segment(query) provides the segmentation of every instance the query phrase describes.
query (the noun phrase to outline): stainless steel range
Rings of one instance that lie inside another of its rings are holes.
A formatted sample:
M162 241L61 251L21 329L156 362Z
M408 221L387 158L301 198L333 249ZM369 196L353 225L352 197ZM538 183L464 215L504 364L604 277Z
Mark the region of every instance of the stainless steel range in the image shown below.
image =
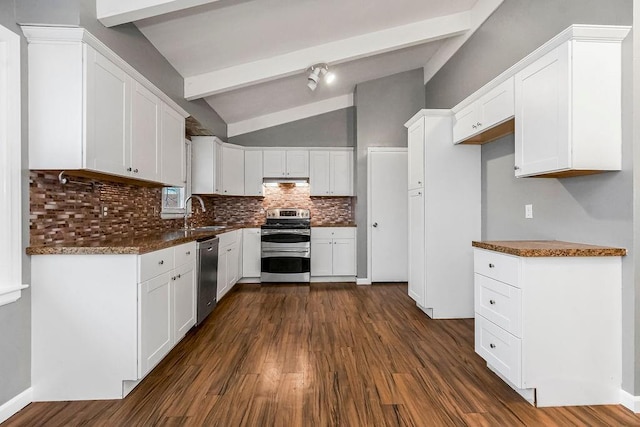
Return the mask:
M310 212L306 209L299 209L287 208L285 209L267 209L267 219L265 224L261 226L261 281L266 283L271 282L310 282L310 237L311 233L310 226Z

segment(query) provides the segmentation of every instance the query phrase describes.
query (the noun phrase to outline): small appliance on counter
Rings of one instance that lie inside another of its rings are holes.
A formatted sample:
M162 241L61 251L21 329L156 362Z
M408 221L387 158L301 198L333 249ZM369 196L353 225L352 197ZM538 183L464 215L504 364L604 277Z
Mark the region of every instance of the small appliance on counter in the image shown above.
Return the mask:
M285 208L281 209L268 209L266 223L261 226L261 283L273 283L310 282L310 237L311 233L310 220L310 211L306 209Z

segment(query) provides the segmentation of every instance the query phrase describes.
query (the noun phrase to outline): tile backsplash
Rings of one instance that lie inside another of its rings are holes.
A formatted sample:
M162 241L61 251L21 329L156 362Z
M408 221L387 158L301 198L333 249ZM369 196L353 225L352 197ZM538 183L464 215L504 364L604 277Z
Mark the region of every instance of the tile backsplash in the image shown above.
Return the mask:
M130 234L133 230L140 234L182 228L182 219L164 220L160 218L161 188L118 183L81 177L69 177L72 182L62 186L58 181L58 171L30 171L30 246L100 239L106 237ZM194 216L189 221L195 225L225 225L258 226L264 222L266 209L278 207L306 208L311 210L312 225L323 225L335 223L352 223L355 199L350 197L309 197L309 187L297 187L290 184L273 187L265 187L265 197L239 197L217 196L203 197L207 211L203 214L196 203ZM107 207L107 215L102 218L100 210Z

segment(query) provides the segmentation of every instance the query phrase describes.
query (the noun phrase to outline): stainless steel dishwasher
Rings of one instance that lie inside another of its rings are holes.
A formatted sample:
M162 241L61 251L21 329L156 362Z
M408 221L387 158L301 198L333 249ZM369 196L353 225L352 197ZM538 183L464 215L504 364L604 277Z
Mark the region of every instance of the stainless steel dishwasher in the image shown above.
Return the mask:
M217 300L217 284L218 262L218 248L219 240L217 236L209 239L197 242L197 274L197 326L212 312L215 307Z

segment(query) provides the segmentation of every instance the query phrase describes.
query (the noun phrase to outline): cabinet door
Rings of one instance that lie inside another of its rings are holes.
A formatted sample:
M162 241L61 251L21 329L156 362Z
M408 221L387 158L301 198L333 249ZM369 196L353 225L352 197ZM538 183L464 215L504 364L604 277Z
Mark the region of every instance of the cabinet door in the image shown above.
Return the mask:
M310 196L326 196L330 195L330 151L312 151L309 153L310 163L309 177L310 191Z
M173 300L174 344L183 338L187 332L196 323L196 294L195 263L189 263L174 270L173 293L172 291Z
M242 244L243 260L242 264L243 272L242 277L260 277L261 271L261 229L257 228L247 228L242 230L243 236L243 246Z
M423 189L409 191L409 249L408 253L409 257L409 270L408 293L410 297L416 301L419 305L424 306L426 293L425 272L425 239L424 230L425 210Z
M453 127L453 135L454 143L458 143L479 132L478 125L478 114L477 105L475 102L456 113L455 115Z
M216 144L213 137L199 137L193 136L191 146L191 185L193 194L214 194L215 190L215 173L217 168L215 161L215 150Z
M131 135L132 135L131 150L131 159L132 177L146 180L161 181L160 162L160 128L161 102L158 97L137 82L135 81L132 94Z
M355 256L356 252L355 245L355 239L335 238L337 239L333 239L333 251L332 255L333 275L340 276L356 276L356 267Z
M139 284L139 374L140 378L147 374L170 350L173 345L173 324L171 298L172 276L169 272Z
M263 196L263 160L262 151L248 150L244 152L244 196Z
M310 272L311 276L331 276L333 273L333 239L317 238L311 238L311 251Z
M227 290L230 290L233 285L239 280L240 262L240 254L239 250L240 246L238 243L233 243L227 250L228 254L227 263Z
M244 150L239 147L230 146L226 144L222 146L222 194L227 195L244 195Z
M286 176L293 178L305 178L309 177L309 150L286 150Z
M132 81L125 72L90 47L86 47L87 60L86 81L86 161L87 168L102 172L123 176L129 175L128 168L131 160L130 143L130 106Z
M161 127L162 183L173 186L182 187L186 186L186 162L185 155L186 151L185 140L185 122L184 118L170 107L163 103L162 108Z
M409 190L424 187L424 165L425 121L424 116L408 128L408 157L409 161L408 168L408 174Z
M228 283L228 261L229 255L227 249L230 249L227 247L220 247L219 252L218 262L217 281L217 302L225 295L229 288Z
M273 178L282 177L286 176L286 156L285 151L279 150L263 150L263 177L268 178Z
M568 44L564 43L515 75L516 118L515 123L515 176L524 176L570 168L570 146L568 136L568 49Z
M352 153L349 151L336 151L330 153L330 176L331 190L330 192L332 196L349 196L353 195L353 174Z
M490 128L514 116L514 77L510 78L497 86L478 100L479 120L477 124L482 131Z

